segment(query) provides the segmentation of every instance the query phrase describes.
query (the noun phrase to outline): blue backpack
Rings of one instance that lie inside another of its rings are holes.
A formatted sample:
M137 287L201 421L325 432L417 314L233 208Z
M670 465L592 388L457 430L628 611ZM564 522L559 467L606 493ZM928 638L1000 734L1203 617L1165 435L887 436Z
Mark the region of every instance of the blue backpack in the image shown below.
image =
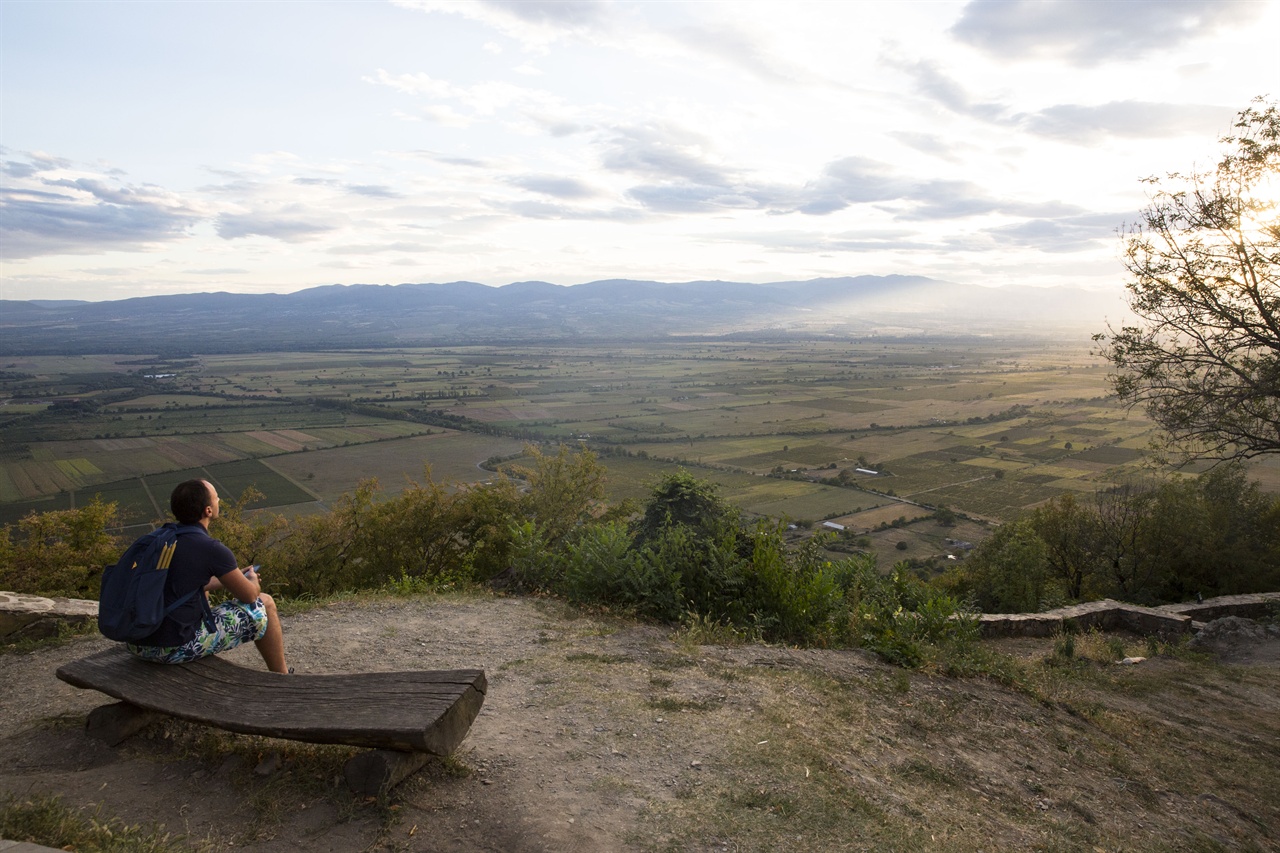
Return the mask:
M99 630L109 639L126 642L137 642L153 634L170 613L199 593L199 589L191 591L166 607L164 603L164 593L168 569L177 545L178 534L190 532L206 532L200 525L181 525L171 522L141 537L130 546L115 565L106 567L102 575L98 619Z

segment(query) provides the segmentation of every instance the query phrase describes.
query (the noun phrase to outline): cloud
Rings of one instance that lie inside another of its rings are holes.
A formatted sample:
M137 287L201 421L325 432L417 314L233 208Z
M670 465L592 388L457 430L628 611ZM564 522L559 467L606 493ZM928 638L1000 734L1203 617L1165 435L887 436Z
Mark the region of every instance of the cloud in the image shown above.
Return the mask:
M725 232L709 235L704 239L719 242L744 243L760 246L770 251L809 254L829 252L931 251L937 251L938 244L927 241L914 231L905 229L866 229L829 233L796 230L761 232Z
M604 209L573 207L536 200L522 200L501 205L502 209L528 219L555 220L632 222L642 221L648 218L644 212L630 207L616 207Z
M387 243L355 244L333 246L325 250L329 254L369 255L395 252L406 253L424 253L438 251L438 247L428 243L419 243L403 241L398 241Z
M795 208L798 212L820 215L843 209L853 204L894 200L910 195L911 185L886 164L859 156L850 156L827 164L817 179L804 188L800 202Z
M942 220L994 214L1042 217L1080 214L1082 209L1056 202L1031 203L991 197L983 187L963 181L920 180L906 176L888 163L857 155L831 161L811 180L800 186L758 180L744 169L716 162L709 142L694 134L669 126L618 128L607 143L602 159L605 168L649 179L627 190L627 196L644 207L663 214L708 213L723 210L760 209L776 214L827 215L856 205L873 204L892 205L890 215L902 221Z
M1105 241L1115 239L1117 226L1124 218L1124 214L1114 213L1096 213L1084 215L1061 217L1053 219L1033 219L1023 222L986 229L981 232L999 245L1031 248L1050 253L1062 253L1075 252L1096 248Z
M336 226L310 217L258 213L242 214L223 213L217 218L216 227L218 235L228 240L252 236L263 236L291 243L302 242L334 230Z
M667 30L662 33L699 57L712 56L764 80L783 84L806 83L829 84L834 81L819 77L809 70L784 59L768 48L765 42L727 20L717 20L714 25L688 26Z
M600 0L473 0L469 2L458 2L454 0L393 0L395 5L426 12L454 14L485 24L522 43L526 49L544 50L552 43L570 36L587 34L593 30L610 27L610 5Z
M402 194L390 187L383 185L374 185L368 184L360 185L344 184L344 189L350 194L372 198L379 198L392 199L403 198Z
M411 157L426 159L446 165L467 167L481 169L487 169L496 168L496 161L447 155L434 151L422 149L406 152Z
M669 213L711 212L726 209L757 209L761 207L761 199L753 195L748 188L685 183L655 185L642 185L629 189L627 194L645 207L655 211Z
M904 131L891 131L889 135L903 144L913 149L939 158L951 162L959 162L956 152L957 148L972 148L968 145L958 145L951 139L932 134Z
M1018 116L1014 120L1028 131L1041 136L1077 143L1090 143L1107 136L1134 138L1160 138L1179 135L1211 135L1227 128L1235 113L1233 109L1208 105L1122 101L1090 106L1064 104L1048 107L1036 113Z
M461 86L420 73L393 74L383 69L378 69L375 75L362 78L368 83L387 87L404 94L431 99L436 102L416 108L412 113L397 112L398 117L413 120L424 119L452 127L470 127L474 122L490 119L509 112L530 118L542 127L546 116L554 116L557 123L568 123L562 99L545 91L498 81L487 81L468 86ZM456 101L456 106L443 101Z
M218 276L247 274L251 271L247 269L230 267L227 268L189 269L184 271L188 274L207 276Z
M1062 59L1079 66L1091 66L1107 60L1134 60L1151 53L1165 50L1225 28L1244 26L1256 18L1265 5L1254 0L1144 0L1140 2L1081 2L1077 0L971 0L949 32L960 41L997 57Z
M919 93L957 113L988 121L997 120L1006 112L1006 108L997 103L976 102L964 88L933 62L925 60L914 62L887 60L887 64L903 71L914 80Z
M28 155L26 161L10 161L5 171L12 180L0 190L0 230L5 234L0 244L0 258L18 259L60 254L94 254L111 250L145 250L161 242L181 239L200 217L179 198L154 186L134 186L96 176L64 177L41 177L70 167L69 161L39 153Z
M912 202L913 207L898 214L896 218L903 221L942 220L984 215L993 213L1022 217L1059 217L1080 215L1085 212L1081 207L1060 202L1026 202L992 197L979 185L965 181L947 181L931 180L915 184L903 198Z
M1109 102L1093 105L1065 104L1052 105L1033 112L1014 113L1007 105L977 100L933 63L923 61L914 63L891 63L914 79L918 92L958 114L994 125L1014 128L1039 136L1077 144L1091 144L1107 137L1138 138L1164 138L1177 135L1212 135L1226 128L1235 112L1230 108L1201 104L1179 104L1130 100Z
M579 29L600 23L605 17L606 4L597 0L480 0L479 5L500 13L504 13L522 21L540 26L573 29Z
M38 170L33 164L16 161L5 161L3 164L3 172L10 177L21 178L29 177L35 174Z
M607 169L656 179L678 181L713 186L725 186L731 182L731 173L710 160L705 153L712 146L707 138L668 124L616 128L602 158L602 165Z
M564 199L581 199L593 197L599 194L595 189L577 179L543 174L528 174L530 175L514 176L503 179L508 183L530 191Z
M593 129L592 125L580 123L569 117L545 113L533 110L524 111L524 117L553 137L561 138L588 131Z

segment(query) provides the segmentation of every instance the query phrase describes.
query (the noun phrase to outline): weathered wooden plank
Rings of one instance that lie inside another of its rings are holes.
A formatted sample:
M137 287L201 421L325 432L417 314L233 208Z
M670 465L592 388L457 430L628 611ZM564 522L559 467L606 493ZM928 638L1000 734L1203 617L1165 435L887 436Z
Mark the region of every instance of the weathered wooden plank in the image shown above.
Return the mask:
M97 690L141 708L242 733L321 743L332 743L443 755L452 752L466 734L483 704L487 684L483 670L384 672L331 675L286 676L240 667L215 657L180 665L157 665L139 660L120 647L60 666L56 676L74 686Z

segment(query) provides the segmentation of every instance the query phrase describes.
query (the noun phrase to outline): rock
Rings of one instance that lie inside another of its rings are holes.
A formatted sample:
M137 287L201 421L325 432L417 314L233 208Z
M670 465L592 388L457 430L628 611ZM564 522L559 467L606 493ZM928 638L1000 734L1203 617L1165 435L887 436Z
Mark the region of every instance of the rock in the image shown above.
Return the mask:
M1189 644L1194 648L1203 649L1225 649L1247 644L1263 643L1268 637L1268 629L1257 622L1237 616L1228 616L1207 622L1204 628L1192 638Z
M11 592L0 592L0 640L13 641L24 639L41 639L57 635L60 625L80 625L96 623L98 608L96 601L61 598L50 598Z

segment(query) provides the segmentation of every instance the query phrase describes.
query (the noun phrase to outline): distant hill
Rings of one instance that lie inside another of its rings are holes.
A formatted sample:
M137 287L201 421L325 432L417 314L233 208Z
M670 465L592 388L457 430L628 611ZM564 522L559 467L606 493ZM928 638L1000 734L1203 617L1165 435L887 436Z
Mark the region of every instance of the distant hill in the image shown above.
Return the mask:
M388 285L329 285L286 294L236 294L223 292L144 297L108 302L0 301L0 355L106 352L117 353L233 352L298 349L593 340L640 340L674 336L878 335L1075 334L1097 331L1122 314L1119 296L1066 288L980 287L915 276L890 275L831 278L761 284L715 281L676 283L610 279L567 287L533 280L495 288L472 282Z

